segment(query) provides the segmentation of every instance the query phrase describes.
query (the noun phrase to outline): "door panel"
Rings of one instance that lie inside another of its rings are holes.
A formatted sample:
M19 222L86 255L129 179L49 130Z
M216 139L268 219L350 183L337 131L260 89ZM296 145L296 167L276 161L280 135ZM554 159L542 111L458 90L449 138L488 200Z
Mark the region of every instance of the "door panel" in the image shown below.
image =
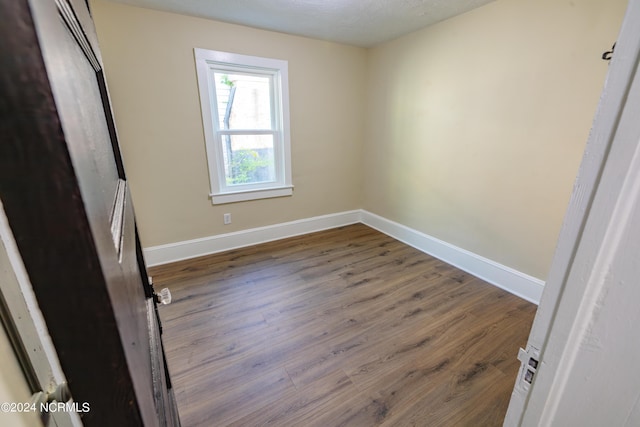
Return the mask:
M134 212L121 159L98 48L89 14L83 1L0 0L0 13L8 24L0 28L0 44L4 66L0 73L0 89L5 96L0 102L0 110L6 137L0 147L0 194L7 218L75 402L90 404L91 411L80 415L85 425L178 425L169 391L170 381L164 369L164 357L158 334L160 330L137 236Z
M58 0L61 19L57 27L41 40L51 85L62 127L80 191L104 281L118 330L122 348L145 425L153 425L152 421L156 416L153 398L150 350L146 300L135 254L133 211L128 193L126 182L119 179L111 138L96 73L101 71L97 56L82 31L74 9L63 0Z
M84 202L90 218L94 219L97 227L94 231L100 242L109 228L103 229L108 222L114 201L119 178L106 119L96 75L101 69L97 58L87 42L79 43L77 39L83 35L70 32L73 27L79 33L78 23L69 23L57 17L58 24L41 39L41 43L52 89L61 123ZM73 19L73 15L67 14L64 19ZM62 0L57 3L66 3Z

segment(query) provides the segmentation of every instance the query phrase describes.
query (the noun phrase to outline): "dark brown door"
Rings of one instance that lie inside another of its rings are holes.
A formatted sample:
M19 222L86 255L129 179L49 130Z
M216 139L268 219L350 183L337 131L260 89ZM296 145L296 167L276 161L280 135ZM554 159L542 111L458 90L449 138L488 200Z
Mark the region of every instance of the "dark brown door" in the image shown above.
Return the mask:
M87 4L79 0L0 0L0 12L3 22L0 28L0 110L2 137L0 141L0 195L3 206L70 388L73 400L90 404L90 411L82 414L84 425L124 426L129 425L176 425L177 420L159 334L159 323L138 239L132 203L111 114L100 54Z

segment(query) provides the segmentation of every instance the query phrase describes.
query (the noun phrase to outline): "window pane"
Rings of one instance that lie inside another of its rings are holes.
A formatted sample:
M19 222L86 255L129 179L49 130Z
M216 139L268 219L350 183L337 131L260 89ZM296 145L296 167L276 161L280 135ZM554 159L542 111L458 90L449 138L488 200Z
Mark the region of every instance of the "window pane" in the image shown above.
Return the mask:
M251 75L228 72L214 72L219 118L219 129L272 129L271 92L271 77L260 75Z
M225 170L226 185L251 184L275 181L274 135L222 135L223 151Z

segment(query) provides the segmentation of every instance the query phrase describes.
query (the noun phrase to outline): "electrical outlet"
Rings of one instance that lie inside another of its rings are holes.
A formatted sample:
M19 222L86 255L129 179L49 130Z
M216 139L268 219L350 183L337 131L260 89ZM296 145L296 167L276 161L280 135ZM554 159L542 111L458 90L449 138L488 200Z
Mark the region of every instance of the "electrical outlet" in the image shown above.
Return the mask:
M223 216L223 220L225 225L231 224L231 214L229 213L225 213Z

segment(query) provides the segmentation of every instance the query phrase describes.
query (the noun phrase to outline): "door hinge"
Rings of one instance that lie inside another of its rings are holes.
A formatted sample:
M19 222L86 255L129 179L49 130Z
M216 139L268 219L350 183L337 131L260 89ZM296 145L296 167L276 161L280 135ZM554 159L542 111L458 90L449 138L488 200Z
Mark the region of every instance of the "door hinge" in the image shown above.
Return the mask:
M50 417L50 408L52 407L57 410L58 406L54 403L66 403L71 401L72 397L67 383L63 382L58 384L55 390L49 394L42 391L37 392L32 395L32 409L38 413L43 425L48 426Z
M521 362L521 366L518 383L527 392L535 377L537 370L539 367L539 350L531 346L528 346L526 351L520 347L518 354L518 358Z

